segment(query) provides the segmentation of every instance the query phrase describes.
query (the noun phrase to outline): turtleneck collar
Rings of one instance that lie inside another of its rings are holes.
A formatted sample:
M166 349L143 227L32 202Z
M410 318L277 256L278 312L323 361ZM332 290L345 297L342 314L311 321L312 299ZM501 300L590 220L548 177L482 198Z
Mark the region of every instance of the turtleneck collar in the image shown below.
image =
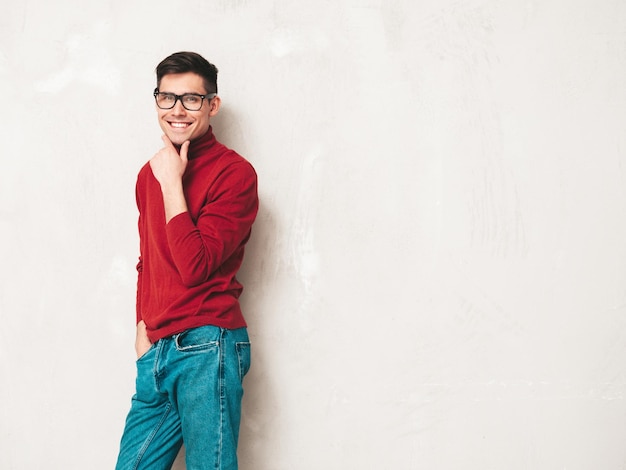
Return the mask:
M191 160L205 153L209 148L215 144L216 140L210 125L208 131L204 135L199 138L192 141L189 148L188 153L188 159Z

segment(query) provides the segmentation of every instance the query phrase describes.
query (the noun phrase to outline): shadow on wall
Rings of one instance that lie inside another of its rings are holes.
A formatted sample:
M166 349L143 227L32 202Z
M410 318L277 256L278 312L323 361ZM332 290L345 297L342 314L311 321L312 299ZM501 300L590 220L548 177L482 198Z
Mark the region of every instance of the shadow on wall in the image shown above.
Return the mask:
M267 286L263 287L263 283L268 281L262 273L267 260L271 257L271 241L275 235L275 228L271 211L264 202L262 195L262 186L270 184L259 177L260 206L256 221L253 226L251 239L247 245L244 261L238 276L244 286L244 290L241 300L243 312L247 322L252 345L252 355L251 368L244 380L244 392L238 452L240 470L252 470L258 467L257 463L265 458L259 437L265 432L263 421L266 415L267 401L273 396L271 378L264 351L267 347L260 332L267 328L268 319L261 316L261 306L266 300ZM248 147L235 114L226 107L222 107L218 116L212 124L216 136L219 141L238 152L256 166L254 155L248 155L245 151ZM186 470L184 445L170 470Z

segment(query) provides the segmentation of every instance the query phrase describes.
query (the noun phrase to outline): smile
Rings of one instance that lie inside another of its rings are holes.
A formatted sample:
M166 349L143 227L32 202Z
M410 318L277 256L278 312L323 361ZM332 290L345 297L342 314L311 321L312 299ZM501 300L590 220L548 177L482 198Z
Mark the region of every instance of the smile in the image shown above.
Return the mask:
M191 123L179 122L170 122L169 125L175 128L180 128L180 129L188 127L190 124Z

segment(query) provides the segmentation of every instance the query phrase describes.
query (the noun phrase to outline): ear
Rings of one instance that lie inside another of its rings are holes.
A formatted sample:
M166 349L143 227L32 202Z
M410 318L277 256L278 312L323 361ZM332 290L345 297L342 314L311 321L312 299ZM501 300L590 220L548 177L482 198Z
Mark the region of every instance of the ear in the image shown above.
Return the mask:
M211 117L215 116L218 112L221 105L221 100L219 96L215 96L210 102L209 116Z

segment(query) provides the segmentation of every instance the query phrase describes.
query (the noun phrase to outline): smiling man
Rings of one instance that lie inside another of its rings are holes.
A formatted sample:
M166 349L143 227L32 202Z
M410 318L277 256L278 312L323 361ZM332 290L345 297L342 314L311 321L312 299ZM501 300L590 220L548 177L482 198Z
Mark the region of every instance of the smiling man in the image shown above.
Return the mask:
M238 300L243 288L236 277L258 208L256 172L245 159L216 140L209 120L219 112L221 102L217 92L217 68L196 53L180 52L167 57L157 67L157 87L154 92L159 125L163 131L163 147L140 171L136 186L136 195L139 212L140 257L137 267L136 339L137 367L136 390L126 422L116 469L135 469L165 470L170 468L184 441L187 469L237 469L237 449L243 379L250 365L250 345L245 322Z

